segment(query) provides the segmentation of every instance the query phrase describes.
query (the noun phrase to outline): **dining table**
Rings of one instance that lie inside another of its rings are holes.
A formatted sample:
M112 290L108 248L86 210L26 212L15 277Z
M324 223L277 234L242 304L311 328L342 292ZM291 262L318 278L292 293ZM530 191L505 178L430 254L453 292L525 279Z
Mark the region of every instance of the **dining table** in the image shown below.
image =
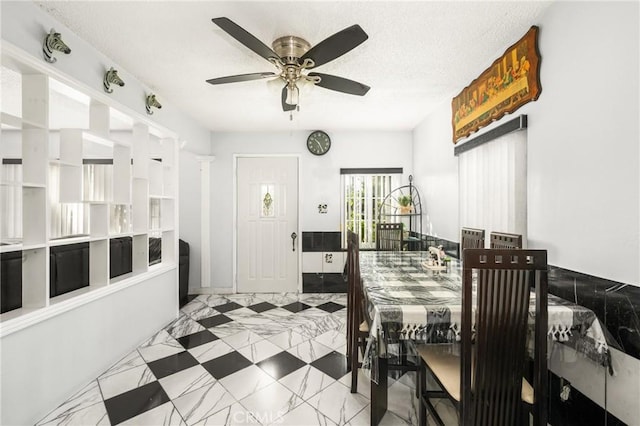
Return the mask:
M359 255L365 307L371 322L369 338L364 357L363 368L370 376L371 386L371 425L377 425L387 410L388 370L417 370L417 359L411 349L416 343L452 343L460 340L459 332L462 307L462 269L458 259L451 259L445 267L431 267L428 262L433 256L427 251L361 251ZM594 361L611 369L610 356L606 331L592 310L548 294L548 341L552 344L567 344ZM534 323L535 298L532 292L530 323Z

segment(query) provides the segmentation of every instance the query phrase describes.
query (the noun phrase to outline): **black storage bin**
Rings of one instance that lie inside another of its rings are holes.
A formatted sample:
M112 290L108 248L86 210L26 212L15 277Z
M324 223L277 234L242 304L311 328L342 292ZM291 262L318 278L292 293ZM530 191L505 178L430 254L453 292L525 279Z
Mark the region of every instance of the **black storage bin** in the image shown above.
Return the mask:
M1 292L0 296L1 314L22 307L22 251L14 251L0 254L0 286Z
M50 252L50 297L54 297L89 285L89 243L80 243L76 244L51 247Z
M153 265L161 262L162 238L156 237L149 237L149 265Z
M180 239L179 242L179 302L180 306L181 306L187 303L188 290L189 276L189 266L190 248L188 243Z
M110 278L112 278L132 272L132 237L121 237L121 238L110 239Z

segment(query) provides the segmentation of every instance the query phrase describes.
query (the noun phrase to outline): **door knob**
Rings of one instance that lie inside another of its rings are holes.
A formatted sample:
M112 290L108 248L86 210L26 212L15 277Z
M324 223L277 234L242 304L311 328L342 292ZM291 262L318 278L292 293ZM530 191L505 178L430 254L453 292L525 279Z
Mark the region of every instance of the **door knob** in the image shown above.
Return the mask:
M292 241L292 251L295 251L295 241L297 237L296 231L295 233L294 231L291 235Z

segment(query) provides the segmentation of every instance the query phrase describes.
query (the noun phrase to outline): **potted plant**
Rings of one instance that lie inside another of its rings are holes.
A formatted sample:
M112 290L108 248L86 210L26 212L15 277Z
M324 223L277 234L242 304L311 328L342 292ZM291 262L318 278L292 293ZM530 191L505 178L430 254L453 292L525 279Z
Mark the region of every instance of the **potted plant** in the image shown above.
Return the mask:
M412 209L412 199L410 195L400 195L402 196L398 197L399 210L401 214L406 214L411 213Z

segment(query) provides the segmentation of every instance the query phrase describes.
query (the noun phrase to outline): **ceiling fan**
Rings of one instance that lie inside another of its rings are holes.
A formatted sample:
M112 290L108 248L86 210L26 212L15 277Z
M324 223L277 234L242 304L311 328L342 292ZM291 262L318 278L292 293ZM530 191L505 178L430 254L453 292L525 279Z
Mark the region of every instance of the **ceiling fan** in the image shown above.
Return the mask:
M366 94L371 87L355 81L332 75L308 71L327 63L345 54L367 40L368 36L359 25L354 25L336 33L312 47L306 40L295 36L286 36L276 39L270 48L241 27L226 17L219 17L211 20L219 27L245 46L277 67L278 72L264 72L236 75L205 80L212 85L263 79L275 77L283 80L285 84L282 90L281 100L283 111L293 111L298 107L299 95L298 83L306 81L324 88L349 94L362 96Z

